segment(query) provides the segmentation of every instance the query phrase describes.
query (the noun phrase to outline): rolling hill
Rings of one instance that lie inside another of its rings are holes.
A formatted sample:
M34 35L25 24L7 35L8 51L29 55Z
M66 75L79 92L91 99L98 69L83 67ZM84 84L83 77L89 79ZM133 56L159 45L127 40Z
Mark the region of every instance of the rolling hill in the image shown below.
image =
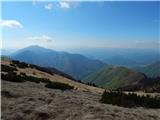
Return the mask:
M156 61L158 62L155 62L149 65L147 65L143 67L136 67L132 69L134 69L141 72L145 74L149 77L155 78L156 77L160 77L160 61Z
M119 120L119 118L126 120L131 120L135 119L139 120L142 119L149 120L153 118L157 118L154 120L159 120L160 116L159 115L160 110L158 109L134 108L126 108L113 105L109 104L103 104L100 102L101 96L104 90L103 89L90 86L74 81L61 74L63 73L57 70L51 71L46 68L43 68L35 65L3 58L1 62L1 77L2 75L1 82L2 86L1 87L1 101L2 105L1 110L1 118L4 120L62 120L66 119L71 120L107 120ZM47 85L51 83L51 86ZM6 76L11 75L8 77Z
M46 84L51 84L55 82L59 84L60 83L68 85L73 87L73 89L75 89L79 91L88 91L94 93L98 93L98 94L103 92L103 89L90 86L80 83L76 81L70 76L65 73L62 72L54 68L51 69L50 67L48 70L48 68L37 66L32 64L24 63L26 62L21 62L16 60L12 60L5 57L2 57L1 66L2 74L1 72L2 80L3 80L16 83L22 83L26 82L41 83L39 82Z
M39 46L29 46L14 53L10 55L11 58L17 60L23 61L29 63L34 64L45 67L54 67L59 70L64 72L72 76L76 79L81 79L93 72L94 72L100 68L105 65L103 62L96 60L90 59L82 55L78 54L72 54L65 52L60 52L49 49L44 48Z
M91 74L82 80L85 82L90 82L95 84L101 87L105 88L109 88L114 89L125 86L133 84L137 84L140 81L147 78L146 77L144 74L143 74L130 69L124 67L106 66L104 67L103 67L97 71L95 73Z

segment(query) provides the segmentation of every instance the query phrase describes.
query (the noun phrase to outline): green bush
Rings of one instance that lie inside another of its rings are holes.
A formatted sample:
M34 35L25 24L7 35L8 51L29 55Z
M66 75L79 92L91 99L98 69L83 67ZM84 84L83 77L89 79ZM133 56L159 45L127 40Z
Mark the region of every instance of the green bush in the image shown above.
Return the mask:
M126 107L139 107L154 108L160 108L160 98L156 97L150 97L149 95L145 96L137 96L137 94L131 93L127 94L120 92L107 92L105 91L102 95L102 97L100 101L103 103L108 104L116 105Z
M97 87L94 83L93 83L87 82L89 83L85 83L90 86Z
M54 75L54 73L50 70L46 68L38 66L31 64L29 64L30 69L31 68L34 68L43 72L45 72L49 74Z
M24 73L20 73L20 74L26 82L27 81L38 83L42 82L43 83L49 83L52 82L48 79L44 78L40 78L32 76L28 76Z
M28 66L29 65L23 62L20 63L16 65L20 68L27 68Z
M55 89L67 90L68 89L73 89L74 87L64 83L56 82L50 82L52 83L47 83L45 86L45 87Z
M31 76L24 76L24 79L27 81L38 83L40 83L39 78L38 78Z
M22 76L26 76L26 73L22 73L21 71L20 75Z
M18 66L20 68L24 68L28 67L28 64L23 62L20 62L16 60L12 60L12 62L13 64Z
M12 63L15 64L19 64L20 62L16 60L12 60Z
M52 83L49 79L43 78L39 78L39 81L43 83L50 84L48 83Z
M8 72L7 74L1 74L2 81L3 80L14 82L24 82L25 81L24 78L19 75L18 75L14 72L10 72L12 71Z
M11 72L16 71L18 70L14 67L9 66L5 65L2 64L1 67L1 71L4 72Z
M55 74L51 71L43 67L36 66L35 68L38 70L39 70L43 72L45 72L51 75L53 75Z
M10 65L14 67L16 67L16 65L11 63Z
M43 82L41 83L46 83L47 84L52 82L48 79L44 78L39 78L32 76L24 76L24 79L27 81L38 83Z
M14 82L23 82L28 81L38 83L42 82L45 83L50 83L50 80L48 79L43 78L39 78L32 76L26 76L26 74L24 73L20 73L20 75L17 75L15 72L11 71L10 71L6 74L2 74L1 76L2 80L4 80Z
M80 80L76 80L77 82L91 86L96 87L98 87L96 84L88 82L86 83Z
M65 90L69 89L73 89L74 87L64 83L57 82L53 82L48 79L44 78L39 78L32 76L28 76L24 73L20 73L20 75L18 75L14 72L10 70L13 70L9 68L11 67L6 66L8 67L5 66L5 71L7 67L7 71L10 71L6 74L2 73L4 74L1 74L2 81L3 80L4 80L12 82L23 82L28 81L36 83L41 83L39 82L45 83L45 87L49 88L58 89Z

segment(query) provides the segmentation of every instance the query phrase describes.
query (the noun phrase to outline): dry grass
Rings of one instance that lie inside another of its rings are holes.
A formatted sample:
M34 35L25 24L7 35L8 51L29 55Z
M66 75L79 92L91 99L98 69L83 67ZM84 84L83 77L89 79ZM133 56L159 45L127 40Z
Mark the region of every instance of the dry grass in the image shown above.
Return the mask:
M19 83L15 83L2 80L2 119L5 120L159 120L160 118L160 109L156 109L134 108L126 108L104 104L100 104L99 100L101 96L93 93L73 90L64 91L52 89L45 88L43 84L38 84L30 82Z
M56 74L52 75L32 68L28 68L22 69L23 68L18 68L17 74L26 73L26 75L29 75L41 78L47 78L53 81L55 81L70 84L68 85L74 86L75 90L68 90L64 91L46 88L45 88L43 83L38 84L31 82L27 82L19 83L4 81L2 79L2 100L1 98L2 104L1 108L2 110L2 119L5 120L160 120L160 109L131 108L132 109L115 106L100 103L99 101L104 90L103 89L90 86L79 83ZM2 61L1 64L10 65L11 62L8 60Z
M74 86L75 89L79 91L92 92L92 93L101 94L103 93L104 89L91 86L90 86L80 83L74 81L64 77L56 74L52 75L45 72L40 71L34 68L25 68L25 69L17 67L18 71L17 72L16 70L17 74L24 73L27 75L36 77L41 78L46 78L51 80L52 81L60 82L68 84L72 86ZM10 65L12 62L8 60L3 60L2 59L1 64Z

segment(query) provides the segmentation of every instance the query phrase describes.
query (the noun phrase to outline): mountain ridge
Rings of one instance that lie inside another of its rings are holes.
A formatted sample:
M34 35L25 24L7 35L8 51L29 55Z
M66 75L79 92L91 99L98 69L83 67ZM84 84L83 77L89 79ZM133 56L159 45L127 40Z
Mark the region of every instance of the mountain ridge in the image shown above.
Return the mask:
M143 73L147 75L149 77L153 78L160 77L160 61L157 61L151 64L146 65L141 67L134 67L133 69Z
M14 53L10 55L11 58L17 60L18 60L29 63L38 65L44 67L54 67L59 70L64 72L72 76L77 79L80 79L84 77L102 67L102 66L106 64L98 60L93 60L86 57L82 55L78 54L72 54L65 52L61 52L52 50L37 46L29 46L29 47L22 49L21 49Z
M100 87L107 88L115 89L120 87L132 84L136 84L137 83L141 80L146 79L146 75L144 74L133 70L125 67L111 66L113 67L110 67L106 66L102 68L95 72L96 73L91 74L82 80L85 81L90 82L100 86Z

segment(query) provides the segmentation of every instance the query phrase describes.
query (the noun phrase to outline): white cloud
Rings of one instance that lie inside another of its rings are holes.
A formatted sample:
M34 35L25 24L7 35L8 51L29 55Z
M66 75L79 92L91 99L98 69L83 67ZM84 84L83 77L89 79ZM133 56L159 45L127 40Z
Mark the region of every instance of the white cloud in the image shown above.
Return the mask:
M51 10L53 8L53 4L51 3L49 3L45 5L45 8L49 10Z
M78 7L80 4L80 2L74 1L58 1L60 2L55 2L45 3L44 6L45 9L52 10L54 6L54 8L58 8L56 7L64 9L74 8Z
M69 2L68 2L63 1L59 2L60 7L62 8L69 9L70 7L70 6Z
M29 40L40 42L45 42L49 43L53 41L53 39L51 37L44 35L40 36L36 36L27 38Z
M15 20L0 20L0 26L4 27L15 28L22 28L23 27L21 23Z

